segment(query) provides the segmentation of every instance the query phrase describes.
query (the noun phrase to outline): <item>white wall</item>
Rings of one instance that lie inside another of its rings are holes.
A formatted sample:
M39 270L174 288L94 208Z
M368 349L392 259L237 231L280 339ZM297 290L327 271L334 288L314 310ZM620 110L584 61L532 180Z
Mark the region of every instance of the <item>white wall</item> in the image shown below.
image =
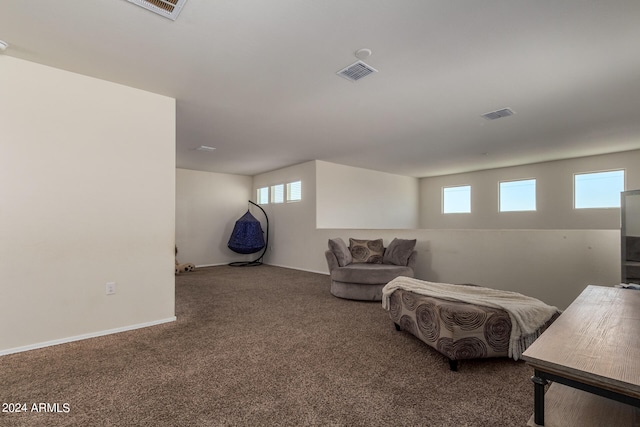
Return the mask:
M303 197L299 202L263 205L270 218L270 241L265 260L268 264L324 273L328 272L324 255L328 238L383 238L386 245L395 237L417 239L418 261L416 273L420 279L455 283L471 283L525 293L564 308L589 284L614 285L620 281L620 249L618 229L527 229L493 229L489 228L429 229L379 229L362 227L344 228L320 228L316 226L317 198L316 189L335 185L331 179L329 184L320 182L325 175L318 172L327 162L312 161L255 176L250 198L254 201L256 188L301 180ZM226 200L232 195L225 195L224 187L239 179L237 191L244 193L242 177L178 170L178 212L185 209L186 199L181 201L184 191L199 195L188 204L195 217L207 221L214 206L231 211L238 209L233 215L226 212L217 227L225 233L219 238L226 245L231 225L229 215L234 219L246 210L246 204L240 196L234 204ZM622 161L635 153L571 160L553 166L566 171L570 165L578 165L577 170L584 173L594 166L621 167L614 160ZM597 224L607 223L612 213L617 219L620 211L613 209L594 212ZM627 173L627 185L638 185L637 170L629 166ZM483 172L467 175L467 182L475 185L485 179ZM522 166L522 173L536 172L535 165ZM518 176L517 168L509 168L507 176ZM179 212L177 229L181 231L183 216ZM258 218L265 224L260 211L251 211ZM374 200L379 205L384 206L384 198ZM439 190L436 199L429 202L439 204ZM208 203L203 201L207 193L211 199ZM354 167L356 176L362 170ZM184 237L176 237L180 243ZM216 258L208 255L206 260Z
M432 229L612 229L620 230L620 212L618 208L610 209L573 209L573 174L625 168L626 189L640 189L640 150L633 151L498 169L420 179L420 227ZM499 182L503 181L536 178L537 203L536 212L499 212ZM444 186L471 185L471 214L442 214L441 193Z
M415 178L330 163L316 160L316 202L316 227L321 228L366 228L389 229L418 228L418 180Z
M319 162L309 162L303 164L259 175L254 178L254 188L297 180L303 181L303 201L289 204L267 205L273 227L271 239L273 247L268 253L265 261L270 264L324 273L328 272L324 255L329 237L340 237L347 241L349 237L360 238L382 238L386 246L394 237L417 239L418 262L416 272L417 277L426 280L454 283L470 283L525 293L564 309L588 284L613 285L620 281L620 234L618 229L564 229L556 230L538 229L378 229L358 227L348 228L317 228L315 223L316 199L315 188L322 188L325 183L317 182L325 175L316 173ZM607 221L609 214L619 215L619 210L605 211L602 221ZM634 169L628 173L632 186L636 179ZM589 158L584 166L589 167L591 162L598 163L598 158ZM381 198L374 201L384 207L385 200ZM421 203L439 203L439 191L437 199ZM523 170L531 172L528 165ZM330 281L327 277L327 293Z
M315 223L316 215L316 160L255 176L253 180L254 194L258 188L279 184L301 181L302 201L287 203L262 205L269 217L269 248L265 257L265 262L269 264L314 271L323 271L322 266L317 263L318 254L322 253L316 242L316 227ZM263 219L257 215L256 218Z
M523 293L564 309L571 303L588 284L612 286L620 282L620 234L618 230L416 230L419 255L416 276L423 279L449 283L469 283Z
M248 200L253 200L252 178L247 176L195 171L183 169L176 169L176 242L179 252L177 258L180 263L190 262L198 266L224 264L235 261L242 261L257 257L237 254L226 246L236 221L247 211L249 205ZM252 206L251 211L256 218L261 219L262 214Z
M135 89L0 55L0 253L0 354L131 328L174 320L174 287L173 256L175 217L175 100ZM117 282L116 295L105 295L105 283Z

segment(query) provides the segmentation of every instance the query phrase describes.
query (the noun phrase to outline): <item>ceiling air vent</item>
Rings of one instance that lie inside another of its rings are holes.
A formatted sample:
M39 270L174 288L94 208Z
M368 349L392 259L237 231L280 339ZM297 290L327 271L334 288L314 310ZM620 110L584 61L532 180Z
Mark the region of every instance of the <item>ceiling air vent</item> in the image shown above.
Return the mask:
M506 117L514 115L514 111L509 108L506 108L502 109L487 113L483 114L482 117L488 120L495 120L504 117Z
M163 16L175 21L187 0L126 0L132 3Z
M373 73L377 72L377 70L361 61L358 61L337 72L338 75L353 82L363 78Z

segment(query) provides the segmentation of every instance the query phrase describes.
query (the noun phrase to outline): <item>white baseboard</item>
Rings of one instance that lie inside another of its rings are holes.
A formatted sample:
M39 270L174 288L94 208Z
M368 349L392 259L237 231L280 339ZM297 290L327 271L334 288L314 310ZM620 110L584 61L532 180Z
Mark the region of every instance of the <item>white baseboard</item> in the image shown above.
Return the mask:
M303 271L320 274L325 275L329 275L329 273L325 271L320 271L295 267L287 266L288 265L273 264L264 262L263 264L272 266L279 267L296 270ZM210 264L196 265L196 268L203 267L207 267L222 266L230 264L228 263L218 263L216 264Z
M220 263L206 264L201 264L194 266L197 268L211 267L220 266L224 266L228 265L233 262L237 262L235 261L229 261L227 262ZM241 260L240 262L242 262Z
M0 356L32 350L56 345L92 338L128 331L176 321L178 319L174 316L169 318L138 324L91 333L74 336L61 339L43 342L4 350L0 350Z
M325 271L320 271L308 269L298 268L300 267L294 267L283 265L278 264L264 263L266 265L285 268L289 269L302 271L320 274L325 275L329 275L329 273Z

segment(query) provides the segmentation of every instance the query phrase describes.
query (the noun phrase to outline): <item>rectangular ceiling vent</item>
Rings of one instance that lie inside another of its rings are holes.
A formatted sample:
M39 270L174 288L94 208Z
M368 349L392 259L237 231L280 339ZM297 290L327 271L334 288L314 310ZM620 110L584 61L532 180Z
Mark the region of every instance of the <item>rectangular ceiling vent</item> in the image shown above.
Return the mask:
M361 61L358 61L337 72L338 75L350 81L354 82L363 78L373 73L377 72L377 70Z
M187 0L126 0L132 3L151 11L172 20L176 20L179 14Z
M506 117L514 115L514 111L509 108L506 108L502 109L487 113L486 113L481 116L487 120L495 120L504 117Z

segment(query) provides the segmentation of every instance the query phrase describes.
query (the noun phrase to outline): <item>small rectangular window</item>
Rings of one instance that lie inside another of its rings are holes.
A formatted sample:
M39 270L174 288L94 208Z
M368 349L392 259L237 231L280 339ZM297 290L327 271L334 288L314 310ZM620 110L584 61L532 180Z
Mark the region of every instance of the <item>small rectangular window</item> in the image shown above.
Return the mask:
M536 211L536 179L526 179L528 180L506 181L500 182L499 186L500 212L525 211Z
M453 187L443 187L443 213L447 214L454 213L470 213L471 211L470 198L471 186L457 186Z
M301 201L302 197L301 190L301 181L294 181L296 182L291 182L287 184L287 202Z
M257 203L260 204L268 204L269 202L269 189L268 187L264 187L262 188L258 188L257 191Z
M613 170L615 171L575 174L574 179L574 205L576 209L599 208L613 208L620 207L620 194L624 189L624 170Z
M271 202L274 203L283 203L284 201L284 184L278 184L271 187Z

